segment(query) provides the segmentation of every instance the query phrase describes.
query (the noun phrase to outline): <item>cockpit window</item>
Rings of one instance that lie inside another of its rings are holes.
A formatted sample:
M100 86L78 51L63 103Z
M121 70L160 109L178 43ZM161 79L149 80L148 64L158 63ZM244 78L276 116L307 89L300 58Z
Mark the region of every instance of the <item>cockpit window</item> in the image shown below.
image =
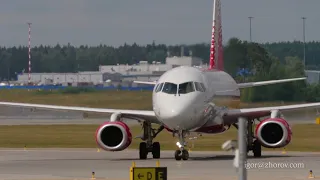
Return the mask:
M204 93L206 90L205 85L202 83L200 83L200 84L202 88Z
M194 82L196 91L205 92L205 89L204 84L202 87L201 83L198 82Z
M162 89L164 83L160 83L162 84L158 84L156 88L155 87L155 92L160 92Z
M188 82L180 84L179 83L179 87L178 94L186 94L192 92L196 91L195 90L195 88L193 82Z
M177 94L177 84L171 83L166 82L163 87L162 93L163 92L169 94Z

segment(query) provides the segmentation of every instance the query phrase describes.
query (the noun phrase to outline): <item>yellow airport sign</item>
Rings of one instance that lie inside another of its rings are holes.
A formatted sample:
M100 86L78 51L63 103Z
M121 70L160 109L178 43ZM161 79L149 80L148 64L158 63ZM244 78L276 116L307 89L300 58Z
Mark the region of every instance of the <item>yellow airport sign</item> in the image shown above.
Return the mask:
M320 124L320 118L318 118L320 117L316 118L316 124Z
M167 180L167 167L132 167L130 170L130 180Z

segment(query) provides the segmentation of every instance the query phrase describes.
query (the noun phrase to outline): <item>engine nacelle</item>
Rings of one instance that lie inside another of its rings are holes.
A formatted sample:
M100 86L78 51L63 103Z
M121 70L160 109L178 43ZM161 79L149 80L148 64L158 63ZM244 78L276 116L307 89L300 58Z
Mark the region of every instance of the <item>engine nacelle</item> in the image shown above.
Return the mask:
M256 137L260 142L262 146L266 147L267 148L280 148L285 146L290 143L292 134L292 131L287 121L281 118L267 118L269 119L265 119L258 124L255 131Z
M96 136L95 134L97 144L103 149L109 151L121 151L125 149L131 144L132 140L132 135L129 128L125 123L118 121L116 122L107 122L101 125L96 131Z

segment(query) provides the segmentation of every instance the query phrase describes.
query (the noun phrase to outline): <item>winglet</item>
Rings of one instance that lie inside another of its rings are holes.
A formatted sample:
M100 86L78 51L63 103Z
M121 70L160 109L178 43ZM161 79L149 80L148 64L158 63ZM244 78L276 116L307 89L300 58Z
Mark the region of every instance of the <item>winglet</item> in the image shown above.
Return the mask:
M274 80L266 81L254 82L244 83L240 83L238 84L239 88L245 88L259 86L274 84L282 83L287 82L295 81L304 80L307 78L305 77L301 77L303 78L294 78L288 79Z

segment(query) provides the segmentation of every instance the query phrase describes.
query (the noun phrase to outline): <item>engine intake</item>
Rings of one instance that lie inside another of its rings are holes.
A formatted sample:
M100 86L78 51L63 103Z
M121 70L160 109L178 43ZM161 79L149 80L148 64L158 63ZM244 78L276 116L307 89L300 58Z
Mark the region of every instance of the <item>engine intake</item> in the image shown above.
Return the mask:
M121 151L125 149L131 144L132 140L132 135L129 128L125 123L119 121L117 122L107 122L101 125L97 130L95 135L97 144L103 149L109 151Z
M256 137L264 147L269 148L280 148L285 146L290 143L292 134L291 128L290 127L286 120L279 118L269 118L262 121L257 125L256 132Z

